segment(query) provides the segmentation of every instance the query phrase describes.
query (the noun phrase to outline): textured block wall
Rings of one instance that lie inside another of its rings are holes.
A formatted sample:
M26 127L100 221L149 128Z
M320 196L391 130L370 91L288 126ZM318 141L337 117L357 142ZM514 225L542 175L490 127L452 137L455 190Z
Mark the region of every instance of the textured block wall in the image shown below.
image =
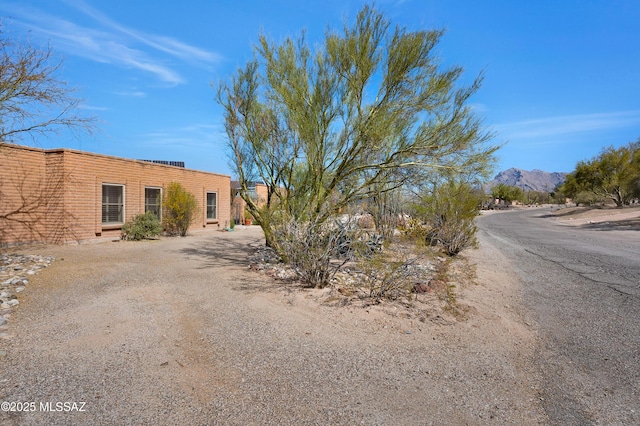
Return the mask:
M59 243L109 237L120 237L120 225L102 225L102 184L123 185L125 198L125 221L144 212L145 187L166 187L170 182L178 181L197 198L200 211L190 229L218 229L229 225L230 219L230 176L204 172L177 167L65 149L47 150L5 145L0 146L0 242L11 243L17 242L40 241ZM2 212L9 212L21 203L24 194L42 202L27 219L25 223L2 221ZM217 220L206 220L206 192L217 192Z

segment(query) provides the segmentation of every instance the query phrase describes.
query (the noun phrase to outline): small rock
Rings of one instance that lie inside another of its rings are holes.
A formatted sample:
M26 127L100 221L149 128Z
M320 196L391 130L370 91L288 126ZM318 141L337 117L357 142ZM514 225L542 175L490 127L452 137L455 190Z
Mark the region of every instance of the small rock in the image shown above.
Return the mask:
M3 316L0 316L0 326L2 326L6 324L7 323L7 319Z
M24 291L25 289L25 287L24 286L20 286L16 288L15 291L19 293L20 292Z
M429 285L428 284L423 282L419 282L414 285L414 289L416 293L426 293L430 291Z
M4 303L8 304L6 305L12 306L10 307L17 306L19 303L20 302L16 299L12 299Z

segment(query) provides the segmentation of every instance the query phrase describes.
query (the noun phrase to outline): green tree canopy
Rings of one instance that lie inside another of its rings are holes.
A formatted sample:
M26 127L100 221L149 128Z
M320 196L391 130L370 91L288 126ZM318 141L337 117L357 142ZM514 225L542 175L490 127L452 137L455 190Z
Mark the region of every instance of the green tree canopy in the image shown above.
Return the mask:
M514 186L507 185L502 183L499 183L491 189L491 195L496 198L507 201L515 201L524 199L524 192L521 188Z
M393 28L383 15L370 6L364 6L351 27L346 23L342 31L327 31L324 42L313 52L303 36L276 44L261 34L255 53L255 59L239 70L230 83L220 84L218 98L225 111L225 123L232 164L239 179L241 195L247 203L248 209L265 231L267 243L277 248L271 230L279 214L300 221L321 222L351 203L400 187L424 170L436 169L463 172L467 174L484 173L497 147L487 144L492 135L485 130L467 102L480 86L481 78L476 78L467 88L459 84L463 71L461 67L442 68L433 50L443 35L443 30L412 31L399 27ZM248 189L254 180L260 180L268 186L267 204L259 207L249 195Z
M598 197L612 200L619 207L629 203L632 199L640 196L640 140L618 148L611 146L603 149L599 155L589 160L578 162L575 170L567 176L565 183L560 188L562 193L571 198L576 198L580 193L589 192Z

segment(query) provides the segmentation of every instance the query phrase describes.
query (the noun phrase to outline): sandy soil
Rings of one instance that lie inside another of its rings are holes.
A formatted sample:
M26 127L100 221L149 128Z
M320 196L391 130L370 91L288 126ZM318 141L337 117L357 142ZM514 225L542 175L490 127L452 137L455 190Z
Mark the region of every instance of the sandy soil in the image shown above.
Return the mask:
M588 227L591 225L596 226L607 226L612 229L625 230L640 230L640 206L628 206L621 209L609 206L605 207L572 207L556 209L551 215L559 222L567 225Z
M85 413L0 412L0 424L407 424L548 424L540 402L541 378L533 359L538 341L535 322L521 309L519 283L510 272L513 268L495 247L481 242L481 249L465 252L454 276L458 304L467 314L454 316L432 305L430 315L416 315L416 307L395 303L364 306L329 303L331 290L301 290L248 270L245 257L251 246L259 243L262 235L257 227L232 233L200 234L187 238L138 243L108 243L83 246L35 247L28 251L38 254L54 254L58 259L53 266L35 276L9 320L9 336L0 340L0 401L86 401ZM553 219L580 226L589 225L589 221L616 222L621 226L637 226L640 209L615 211L568 209L553 212Z

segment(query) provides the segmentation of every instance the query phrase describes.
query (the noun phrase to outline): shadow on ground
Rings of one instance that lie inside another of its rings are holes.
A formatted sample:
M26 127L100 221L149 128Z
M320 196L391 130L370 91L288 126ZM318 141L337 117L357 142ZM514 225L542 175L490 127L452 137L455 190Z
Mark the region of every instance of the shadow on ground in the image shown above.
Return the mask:
M264 244L263 238L237 240L232 238L213 238L193 242L189 247L181 248L178 252L202 263L196 269L219 269L227 267L238 267L245 271L240 279L233 281L233 289L241 292L252 293L258 292L289 293L304 288L299 283L291 280L278 279L273 276L276 271L267 269L257 270L250 269L251 260L250 255L254 253L256 249Z
M640 218L633 219L616 221L609 221L593 223L588 223L578 226L582 229L605 231L617 230L622 231L640 231Z
M253 239L249 241L223 238L210 238L197 241L188 247L179 250L179 252L192 258L196 258L202 261L202 265L197 269L205 269L224 266L224 265L247 266L249 262L247 258L259 245L264 244L264 240L259 238Z

